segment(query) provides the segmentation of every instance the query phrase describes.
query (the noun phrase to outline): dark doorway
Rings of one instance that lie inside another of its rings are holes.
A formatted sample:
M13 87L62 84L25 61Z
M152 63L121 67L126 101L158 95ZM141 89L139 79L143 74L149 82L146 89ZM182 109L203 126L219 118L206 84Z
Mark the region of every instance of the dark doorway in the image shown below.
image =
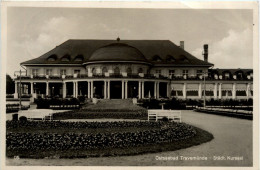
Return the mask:
M57 97L61 97L62 91L62 84L60 83L49 83L49 96L55 97L53 96Z
M147 98L153 98L154 96L154 82L144 82L144 97Z
M160 98L167 98L167 83L163 82L160 82L159 85L159 94Z
M122 82L120 81L111 81L110 84L110 98L113 99L121 99L122 97Z
M95 81L93 82L94 84L93 83L94 90L93 88L94 96L94 97L100 99L100 98L104 98L104 81Z
M138 81L128 81L128 98L137 98L138 96Z
M86 81L82 82L78 82L78 95L81 96L86 96L88 93L88 82L84 82Z

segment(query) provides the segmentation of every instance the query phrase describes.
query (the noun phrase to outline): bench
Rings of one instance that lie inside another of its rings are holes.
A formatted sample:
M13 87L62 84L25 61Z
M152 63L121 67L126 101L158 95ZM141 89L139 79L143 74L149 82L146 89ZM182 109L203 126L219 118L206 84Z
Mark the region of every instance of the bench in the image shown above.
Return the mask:
M179 110L161 110L157 109L155 110L148 110L148 121L154 120L155 121L161 120L165 117L169 119L168 120L181 122L181 111Z
M43 120L52 120L53 118L53 111L49 109L36 109L32 110L25 110L27 111L20 110L18 113L18 120L21 117L25 117L29 120L34 120L38 119Z

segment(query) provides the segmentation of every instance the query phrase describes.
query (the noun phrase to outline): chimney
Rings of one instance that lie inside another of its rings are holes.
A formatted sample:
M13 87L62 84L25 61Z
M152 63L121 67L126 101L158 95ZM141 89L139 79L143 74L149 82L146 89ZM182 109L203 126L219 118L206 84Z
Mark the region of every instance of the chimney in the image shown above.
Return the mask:
M203 53L204 57L204 61L208 62L208 44L204 44L203 48L204 46L204 52Z
M181 47L184 51L184 41L180 41L180 49Z

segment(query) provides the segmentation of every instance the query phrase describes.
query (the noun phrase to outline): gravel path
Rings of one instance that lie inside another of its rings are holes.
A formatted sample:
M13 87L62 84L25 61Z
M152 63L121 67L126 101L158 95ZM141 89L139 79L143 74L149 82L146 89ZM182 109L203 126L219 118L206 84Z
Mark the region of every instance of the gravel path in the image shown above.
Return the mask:
M41 159L37 160L31 159L21 159L17 160L11 159L7 159L7 165L54 165L77 166L91 165L94 166L103 166L107 165L112 166L153 166L252 166L253 162L252 155L252 121L248 120L234 118L207 114L190 111L182 111L182 118L183 122L190 124L211 132L214 136L213 140L204 144L176 151L172 151L152 154L147 154L134 156L112 157L97 158L75 159ZM208 160L181 160L181 156L186 157L206 157ZM238 157L244 160L213 160L215 155L221 158L228 159L232 157ZM157 160L159 158L164 159L165 157L169 157L173 160Z

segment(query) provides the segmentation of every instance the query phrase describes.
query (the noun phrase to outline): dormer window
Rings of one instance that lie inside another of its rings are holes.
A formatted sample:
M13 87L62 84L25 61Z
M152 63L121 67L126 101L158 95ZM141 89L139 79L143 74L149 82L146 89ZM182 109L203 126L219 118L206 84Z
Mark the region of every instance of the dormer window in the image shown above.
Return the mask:
M61 61L70 61L70 56L67 54L65 55L61 58Z
M182 55L181 54L179 60L183 62L189 62L189 61L186 56Z
M162 59L157 55L155 55L152 60L155 61L162 61Z
M83 61L83 55L77 55L74 60L75 61Z
M253 78L253 72L251 72L250 75L251 78Z
M47 58L47 61L56 61L57 57L55 54L50 56Z
M166 61L173 62L175 61L175 58L173 56L169 55L167 55L166 60Z

